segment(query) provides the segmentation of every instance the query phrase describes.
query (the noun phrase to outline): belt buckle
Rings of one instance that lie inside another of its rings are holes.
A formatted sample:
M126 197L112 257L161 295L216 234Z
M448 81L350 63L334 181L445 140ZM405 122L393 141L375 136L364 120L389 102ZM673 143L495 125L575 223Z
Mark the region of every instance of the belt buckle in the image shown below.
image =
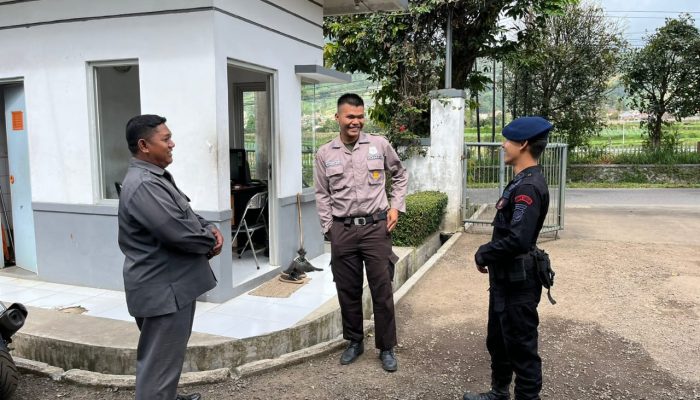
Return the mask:
M367 222L366 217L357 217L353 218L353 223L356 225L363 226L367 224Z

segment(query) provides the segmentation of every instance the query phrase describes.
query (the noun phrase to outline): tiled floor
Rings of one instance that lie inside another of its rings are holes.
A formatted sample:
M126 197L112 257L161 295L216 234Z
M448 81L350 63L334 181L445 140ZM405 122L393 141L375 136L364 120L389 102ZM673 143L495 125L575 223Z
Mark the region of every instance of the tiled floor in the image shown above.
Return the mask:
M310 261L315 266L324 270L308 273L312 280L298 289L289 298L277 298L253 296L247 293L221 304L198 302L193 331L237 338L244 338L264 334L292 326L330 299L336 294L329 265L330 254L324 254ZM7 303L14 302L21 302L26 305L51 309L58 309L74 306L81 306L88 310L85 315L108 318L133 322L133 318L128 313L123 292L58 284L5 276L0 276L0 300ZM270 267L267 265L261 265L261 269Z

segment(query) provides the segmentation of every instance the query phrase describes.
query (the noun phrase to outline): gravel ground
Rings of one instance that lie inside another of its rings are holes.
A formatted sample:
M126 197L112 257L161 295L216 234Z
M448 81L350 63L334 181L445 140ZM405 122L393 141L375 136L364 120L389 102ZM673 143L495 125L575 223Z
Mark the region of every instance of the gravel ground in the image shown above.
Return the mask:
M544 298L541 304L540 348L544 370L543 399L608 399L629 400L652 399L700 399L700 236L700 211L687 210L571 209L567 215L566 228L557 241L545 239L541 244L551 255L557 275L553 294L559 303L552 307ZM487 278L475 271L472 259L475 246L488 240L488 235L469 234L463 236L396 308L400 345L397 351L399 371L390 375L382 370L376 352L367 347L364 355L351 366L338 365L339 352L259 376L218 384L184 388L184 392L199 391L208 399L460 399L464 390L482 390L489 384L489 358L485 348L485 334L487 303ZM124 400L133 398L133 391L87 388L53 382L46 378L24 375L15 399L105 399Z

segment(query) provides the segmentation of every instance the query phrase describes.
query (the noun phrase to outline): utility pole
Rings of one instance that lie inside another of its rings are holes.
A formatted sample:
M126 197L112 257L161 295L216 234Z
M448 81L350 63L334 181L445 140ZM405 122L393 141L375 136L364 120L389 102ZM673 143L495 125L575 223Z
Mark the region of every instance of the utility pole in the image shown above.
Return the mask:
M451 22L452 18L452 8L448 3L448 15L446 31L446 54L445 77L445 89L450 89L452 86L452 26Z
M479 93L477 89L476 94L476 114L477 136L477 142L481 143L481 138L480 117L480 112ZM478 72L478 59L475 59L474 64L474 70Z
M501 127L503 131L503 129L505 125L505 114L506 116L505 110L506 112L505 105L505 67L503 62L501 62L501 88L502 92L501 103L502 110L501 111Z
M491 141L495 143L495 136L496 126L495 128L496 120L496 61L493 57L492 68L492 134Z

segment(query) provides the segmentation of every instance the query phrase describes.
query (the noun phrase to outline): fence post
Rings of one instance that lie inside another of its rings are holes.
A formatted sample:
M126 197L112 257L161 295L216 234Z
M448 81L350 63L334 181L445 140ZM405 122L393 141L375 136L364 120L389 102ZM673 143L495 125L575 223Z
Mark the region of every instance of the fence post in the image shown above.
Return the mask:
M504 190L505 172L505 162L504 157L505 159L504 151L503 147L499 147L499 197L500 197Z
M464 145L464 114L466 93L462 90L450 89L429 92L431 98L430 131L431 141L425 156L415 156L403 162L409 174L409 193L428 190L436 190L448 194L448 202L446 211L440 230L454 232L463 228L462 215L462 204L463 186L467 183L462 179L465 173L461 170Z
M460 201L461 207L461 219L464 220L468 217L467 214L468 205L469 201L467 189L468 169L469 151L468 147L465 143L463 146L462 161L462 192Z
M559 198L558 221L559 229L563 229L564 225L565 192L566 182L568 150L568 144L563 144L561 148L562 154L560 159L561 163L559 167L561 172L560 174L559 191Z

